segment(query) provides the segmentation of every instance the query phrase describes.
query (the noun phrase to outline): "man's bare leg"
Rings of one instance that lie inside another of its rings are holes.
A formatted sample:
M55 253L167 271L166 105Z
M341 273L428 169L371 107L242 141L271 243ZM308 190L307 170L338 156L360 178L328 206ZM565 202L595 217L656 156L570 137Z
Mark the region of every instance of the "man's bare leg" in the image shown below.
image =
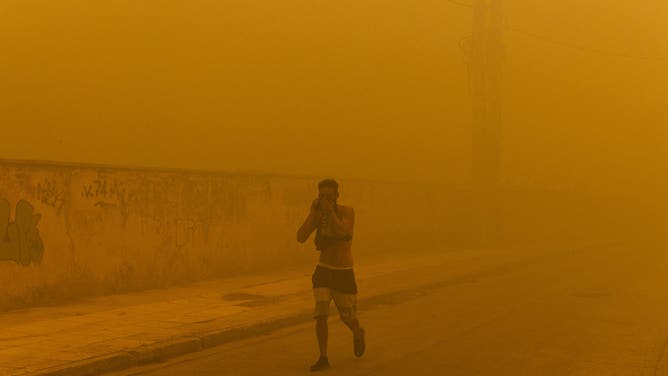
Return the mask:
M329 368L329 359L327 359L327 316L320 316L315 319L315 334L318 339L318 347L320 347L320 358L315 364L311 366L311 372L319 371L323 371Z
M343 322L352 332L356 339L357 338L361 335L361 330L360 326L359 321L357 318L353 318L355 319L344 321Z
M354 352L357 357L360 357L364 354L366 346L365 343L365 331L360 326L358 318L353 314L342 314L342 320L346 326L350 328L353 334L354 338Z
M330 367L328 360L327 354L328 338L328 316L321 316L316 318L316 335L318 342L320 353L320 358L316 363L312 365L310 369L312 372L325 370Z
M327 357L328 337L328 317L326 316L316 318L316 335L318 342L321 357Z

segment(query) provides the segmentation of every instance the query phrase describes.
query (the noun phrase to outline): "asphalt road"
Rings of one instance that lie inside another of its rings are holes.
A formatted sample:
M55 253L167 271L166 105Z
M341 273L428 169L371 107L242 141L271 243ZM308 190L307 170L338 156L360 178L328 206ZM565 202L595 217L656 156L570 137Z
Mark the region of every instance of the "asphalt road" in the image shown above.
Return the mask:
M642 375L668 375L668 321L668 248L651 244L612 246L568 252L538 258L536 262L519 265L497 273L488 273L426 291L416 291L360 308L360 319L367 332L367 353L360 360L353 357L352 336L337 317L330 319L330 361L332 368L324 373L330 375ZM290 375L309 374L308 367L318 357L312 322L239 342L232 343L165 362L127 370L116 375Z

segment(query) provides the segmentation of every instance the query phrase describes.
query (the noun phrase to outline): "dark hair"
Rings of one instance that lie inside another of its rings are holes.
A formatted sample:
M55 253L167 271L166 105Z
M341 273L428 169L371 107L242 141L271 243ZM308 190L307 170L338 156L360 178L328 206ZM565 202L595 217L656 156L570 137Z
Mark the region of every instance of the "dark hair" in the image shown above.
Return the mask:
M319 189L329 187L329 188L333 188L337 193L338 191L338 182L333 179L327 179L323 180L318 183L318 187Z

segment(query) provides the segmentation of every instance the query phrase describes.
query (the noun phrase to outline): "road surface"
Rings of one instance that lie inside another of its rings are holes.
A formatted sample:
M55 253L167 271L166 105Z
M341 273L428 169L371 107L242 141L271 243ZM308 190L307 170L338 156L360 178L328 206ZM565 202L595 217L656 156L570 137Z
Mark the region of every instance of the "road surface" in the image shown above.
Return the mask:
M654 244L636 245L619 245L550 254L526 264L521 264L493 273L486 273L425 291L408 292L360 308L360 319L367 332L367 353L360 360L353 357L352 336L336 316L330 319L330 361L332 368L324 373L328 375L653 375L668 375L668 314L668 249ZM115 375L290 375L309 374L308 366L318 358L312 323L301 325L174 359L164 363L130 369Z

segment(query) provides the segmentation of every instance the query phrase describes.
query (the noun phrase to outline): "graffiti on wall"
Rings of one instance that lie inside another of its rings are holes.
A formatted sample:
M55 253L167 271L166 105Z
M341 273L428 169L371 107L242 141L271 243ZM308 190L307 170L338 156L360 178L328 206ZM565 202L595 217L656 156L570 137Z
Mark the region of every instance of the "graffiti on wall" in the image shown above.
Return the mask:
M59 185L54 179L50 179L40 182L37 186L37 199L42 203L50 206L56 208L60 208L64 205L65 199L65 193Z
M2 199L0 201L0 261L14 261L24 266L28 266L32 263L39 264L43 258L44 250L44 245L37 227L41 218L41 214L34 214L34 208L31 204L24 200L19 201L16 206L15 215L15 220L10 223L10 217L11 211L9 201Z
M120 201L124 199L126 193L124 188L117 182L111 182L104 179L99 180L95 180L92 182L83 186L81 195L85 198L92 198L109 200L112 199Z
M124 228L128 218L128 209L126 203L126 190L122 184L117 181L112 181L105 179L99 179L83 184L81 194L84 199L90 200L94 200L94 206L106 210L119 210L122 218L122 224Z

